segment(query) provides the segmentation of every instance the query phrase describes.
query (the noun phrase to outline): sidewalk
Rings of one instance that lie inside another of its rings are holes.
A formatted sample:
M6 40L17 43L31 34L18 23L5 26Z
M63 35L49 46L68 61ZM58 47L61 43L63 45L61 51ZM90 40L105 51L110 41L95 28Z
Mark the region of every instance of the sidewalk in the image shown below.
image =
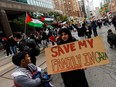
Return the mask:
M0 59L6 57L7 55L6 56L6 51L3 49L1 49L0 52Z

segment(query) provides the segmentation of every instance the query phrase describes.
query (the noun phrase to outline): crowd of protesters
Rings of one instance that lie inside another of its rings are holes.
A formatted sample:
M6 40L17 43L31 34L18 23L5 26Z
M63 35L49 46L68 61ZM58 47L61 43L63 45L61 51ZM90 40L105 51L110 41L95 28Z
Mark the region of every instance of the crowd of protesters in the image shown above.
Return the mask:
M116 16L113 17L106 17L98 19L95 19L95 17L87 19L86 19L83 21L78 21L75 23L70 24L66 22L65 23L60 25L60 27L53 27L52 29L48 28L43 28L42 30L42 27L39 31L35 31L31 33L28 37L22 34L22 38L24 39L27 38L34 39L36 44L39 46L37 47L42 47L43 49L49 46L47 45L50 43L52 43L52 45L55 45L58 38L59 37L58 32L61 28L67 28L72 32L70 33L74 33L72 34L77 36L74 37L79 40L82 40L86 38L91 38L91 36L96 36L94 37L98 36L98 29L101 29L102 26L109 26L113 25L116 31ZM1 42L3 43L4 47L4 48L6 51L7 56L16 54L18 50L17 49L18 45L17 47L17 39L15 37L15 32L13 35L8 38L2 38ZM76 33L78 34L73 34Z
M84 39L98 36L98 29L101 29L102 26L109 26L114 25L115 31L116 29L116 16L112 17L114 18L110 17L105 17L101 19L95 19L95 17L89 18L91 19L86 19L82 21L77 21L74 23L70 24L66 22L62 24L58 27L48 28L42 28L38 31L35 31L30 34L27 36L24 34L18 33L20 32L13 33L13 35L8 38L2 38L1 42L2 42L6 51L7 56L12 55L14 55L12 61L13 59L13 63L19 67L21 67L17 70L21 70L19 71L23 72L23 68L24 70L26 68L24 71L28 72L29 71L26 67L28 66L28 64L32 63L32 64L36 65L36 55L37 57L40 53L40 48L44 49L43 50L48 47L49 44L56 45L56 44L58 45L67 43L72 42L78 40L82 40ZM72 85L75 85L77 81L82 81L77 85L81 85L78 87L89 87L85 77L84 70L74 70L76 71L64 72L66 73L61 73L64 83L65 87L75 87ZM34 78L34 81L33 79L24 80L29 82L27 83L30 83L30 80L34 85L31 87L35 87L35 85L40 85L42 80ZM112 32L110 29L108 32L108 42L110 43L111 49L113 45L109 39L112 33ZM20 84L25 86L23 87L26 87L30 84L25 83L23 82L16 83ZM31 77L26 74L22 74L20 75L22 76L26 76L26 79ZM15 81L19 80L19 77L18 77L14 75L15 79ZM78 78L79 75L81 79L76 79ZM70 82L68 78L72 79L70 80ZM49 86L47 87L52 87L53 86ZM19 61L16 60L20 59L19 60ZM79 73L78 74L78 75L75 74ZM33 66L35 67L37 66ZM39 76L38 78L40 78ZM75 78L76 76L77 78ZM37 80L37 84L36 82ZM44 86L46 87L48 86ZM36 83L33 83L34 82ZM83 84L84 83L86 84Z

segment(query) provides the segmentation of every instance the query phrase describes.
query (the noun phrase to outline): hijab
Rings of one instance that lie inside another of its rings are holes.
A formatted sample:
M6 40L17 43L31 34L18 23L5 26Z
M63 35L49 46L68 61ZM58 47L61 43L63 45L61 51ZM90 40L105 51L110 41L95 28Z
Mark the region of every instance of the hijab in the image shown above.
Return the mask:
M59 30L59 33L60 37L58 43L58 45L63 44L64 44L75 41L77 40L73 37L72 36L72 35L69 29L65 28L63 28ZM61 36L63 32L69 35L69 37L67 41L63 41L61 37Z

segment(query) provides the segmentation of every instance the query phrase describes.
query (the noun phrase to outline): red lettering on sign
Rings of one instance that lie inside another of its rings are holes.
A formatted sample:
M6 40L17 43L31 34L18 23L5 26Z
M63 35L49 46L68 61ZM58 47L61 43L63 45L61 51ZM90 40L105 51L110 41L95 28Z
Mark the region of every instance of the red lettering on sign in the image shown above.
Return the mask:
M95 64L95 62L94 53L92 51L91 53L89 52L87 53L83 53L83 54L85 61L84 65L87 66Z
M82 46L85 46L87 49L87 45L85 40L81 41L78 42L79 48L80 50Z
M60 54L65 54L65 53L61 46L58 46L58 56L62 55Z
M60 69L63 69L63 67L64 69L63 64L60 63L60 59L55 59L51 61L53 71L60 71Z
M89 44L92 49L93 47L93 39L89 39L87 40L80 41L78 42L79 48L79 49L83 49L82 48L83 45L86 49L88 45L86 44Z
M75 43L71 43L70 45L71 51L75 51L76 50L75 45Z
M67 54L69 51L69 44L65 45L63 45L64 48Z
M52 57L56 57L66 53L68 53L72 51L75 51L76 50L75 45L75 43L70 43L72 44L66 44L62 46L60 46L60 45L56 47L52 47L51 49L52 55Z
M56 59L51 60L52 68L53 72L60 72L70 70L81 69L82 67L81 59L81 55L80 54L78 55L64 58Z
M51 50L52 54L53 52L52 57L56 57L58 55L56 51L53 49L56 49L56 47L52 47Z
M87 41L89 44L92 49L93 47L93 39L88 39Z

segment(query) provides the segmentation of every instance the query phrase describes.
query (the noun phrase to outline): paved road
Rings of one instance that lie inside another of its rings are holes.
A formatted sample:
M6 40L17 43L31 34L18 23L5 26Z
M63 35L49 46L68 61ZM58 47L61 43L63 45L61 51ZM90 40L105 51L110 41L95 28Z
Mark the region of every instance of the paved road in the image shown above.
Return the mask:
M93 67L89 68L86 70L85 71L88 82L90 87L116 87L116 49L114 48L115 49L110 49L108 44L107 41L107 30L111 28L112 28L114 32L114 30L113 26L109 27L102 27L102 29L98 29L98 31L99 35L103 37L104 44L109 58L110 60L110 64L109 64L102 66ZM4 58L0 58L0 84L1 82L0 87L11 87L13 85L13 81L11 76L9 75L14 71L15 67L10 61L11 61L11 57L6 57ZM56 74L51 76L53 77L52 83L53 83L55 87L64 87L60 74ZM37 58L37 65L43 68L44 70L46 66L45 61L45 55L43 51L42 52ZM0 56L2 57L1 54Z
M109 64L102 66L95 67L89 68L86 70L86 74L88 81L88 82L90 86L91 87L116 87L116 48L113 49L109 48L109 44L107 42L107 37L106 39L107 35L107 30L109 29L113 29L114 33L115 32L113 26L109 27L103 27L103 28L99 30L99 35L103 37L104 44L110 61L110 64Z

